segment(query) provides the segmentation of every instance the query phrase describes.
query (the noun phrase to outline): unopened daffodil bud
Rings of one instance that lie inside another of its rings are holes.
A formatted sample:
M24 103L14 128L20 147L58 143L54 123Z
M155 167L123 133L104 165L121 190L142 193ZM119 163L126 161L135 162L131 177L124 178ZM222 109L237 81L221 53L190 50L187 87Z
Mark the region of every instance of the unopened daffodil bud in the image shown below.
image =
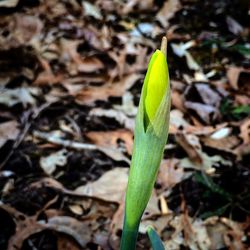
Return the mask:
M166 58L163 52L159 50L157 50L153 55L151 59L144 83L145 85L145 126L147 127L148 124L153 122L154 119L161 102L167 89L169 83L168 78L168 69L167 65Z
M166 55L166 43L164 47L165 40L163 38L163 45L161 50L158 50L152 55L144 81L136 120L134 144L126 196L125 215L124 225L121 248L123 250L132 250L135 246L127 244L128 241L136 241L139 224L142 215L150 198L162 157L168 134L170 106L170 91L169 76Z

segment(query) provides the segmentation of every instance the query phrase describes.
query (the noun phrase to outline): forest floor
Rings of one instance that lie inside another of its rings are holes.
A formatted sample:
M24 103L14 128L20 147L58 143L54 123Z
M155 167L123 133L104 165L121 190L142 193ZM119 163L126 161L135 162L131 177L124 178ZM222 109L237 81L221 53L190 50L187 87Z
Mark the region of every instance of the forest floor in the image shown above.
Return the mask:
M168 39L168 60L172 93L172 101L169 138L151 200L142 219L137 249L150 249L150 244L145 232L148 225L152 225L160 235L167 249L175 250L182 249L204 250L213 249L249 249L250 245L250 45L250 14L248 1L224 0L213 1L205 0L113 0L98 0L94 1L76 0L1 0L0 5L0 187L1 192L0 209L0 250L45 250L118 249L122 230L124 199L133 144L134 122L145 72L151 55L160 45L162 36L166 35Z

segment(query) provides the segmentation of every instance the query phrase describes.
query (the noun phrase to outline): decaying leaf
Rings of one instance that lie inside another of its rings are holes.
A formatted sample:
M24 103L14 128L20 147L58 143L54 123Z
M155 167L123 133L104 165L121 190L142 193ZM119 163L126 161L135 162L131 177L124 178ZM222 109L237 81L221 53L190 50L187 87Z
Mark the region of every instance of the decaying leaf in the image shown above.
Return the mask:
M44 228L55 230L55 231L66 234L74 238L78 243L81 247L84 247L90 242L91 238L91 231L89 230L88 223L81 221L78 220L71 217L65 216L54 216L56 217L49 218L47 223L45 225L41 220L40 224L44 226Z
M227 77L229 81L229 83L233 89L238 90L239 88L239 80L242 73L243 75L243 73L248 75L248 78L250 74L250 70L249 69L245 69L241 67L238 67L232 66L228 68L227 73Z
M228 166L232 166L232 162L224 159L224 158L218 155L210 156L203 152L199 152L199 154L201 158L201 164L196 164L193 162L188 158L184 158L181 160L180 161L180 167L194 169L200 170L204 170L207 174L211 174L215 172L215 168L213 167L217 166L217 168L221 164Z
M4 145L7 140L15 140L17 137L19 133L18 123L17 122L13 120L14 121L3 122L5 123L0 123L0 148Z
M167 0L169 1L165 1L163 6L157 14L156 17L158 21L162 24L164 28L167 28L169 24L168 21L168 20L172 18L179 9L180 11L181 5L179 1L180 0Z
M33 106L36 104L36 100L33 96L32 94L38 94L39 90L34 88L25 88L21 87L23 88L9 89L5 89L0 92L0 104L3 104L9 107L11 107L19 103L23 104L24 107L28 107L26 106L31 105Z
M107 83L104 85L100 87L90 87L82 90L75 93L76 102L80 104L92 104L97 100L108 100L109 97L113 96L117 97L122 96L125 92L127 90L133 86L137 80L141 78L141 74L133 74L125 77L120 81L118 82L111 83Z
M59 151L49 155L50 156L45 157L41 157L40 161L40 165L46 174L50 175L55 171L57 166L61 166L60 167L64 166L67 162L67 151L64 149L63 149Z
M75 191L77 193L86 195L90 197L97 197L104 200L112 202L121 203L124 196L127 185L128 175L128 169L126 168L119 168L117 167L107 172L101 177L96 181L83 186L78 187Z
M187 178L192 174L190 173L185 173L183 168L182 168L178 166L179 162L179 160L175 159L172 159L168 160L163 160L160 166L157 182L161 187L163 189L168 190L173 187L177 184L183 180Z
M119 149L119 141L122 141L124 144L124 149L120 148L121 152L125 149L126 151L125 152L131 155L132 154L133 140L133 135L131 131L122 129L120 130L104 132L89 132L85 135L95 143L95 144L104 148L111 148L120 150Z
M19 1L20 0L3 0L1 1L0 2L0 7L4 7L11 8L17 6L17 5Z

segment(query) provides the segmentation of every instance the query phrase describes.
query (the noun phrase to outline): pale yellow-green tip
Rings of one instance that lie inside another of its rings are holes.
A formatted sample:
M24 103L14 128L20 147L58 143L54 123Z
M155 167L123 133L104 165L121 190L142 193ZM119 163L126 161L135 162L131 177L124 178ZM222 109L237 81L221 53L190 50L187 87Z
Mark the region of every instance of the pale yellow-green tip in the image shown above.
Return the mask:
M149 65L147 74L145 79L146 89L146 96L144 102L145 111L146 115L146 128L148 124L148 123L152 123L154 119L158 109L163 97L165 94L167 90L168 82L168 68L165 54L161 51L160 50L156 50L156 51L152 56Z

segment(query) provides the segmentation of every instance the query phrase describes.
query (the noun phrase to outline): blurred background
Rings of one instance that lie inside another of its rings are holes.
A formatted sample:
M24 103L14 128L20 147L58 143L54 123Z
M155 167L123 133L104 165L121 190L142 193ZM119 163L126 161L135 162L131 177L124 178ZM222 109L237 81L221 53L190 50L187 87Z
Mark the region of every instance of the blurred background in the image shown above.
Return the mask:
M250 245L250 77L250 10L249 1L223 0L212 1L204 0L98 0L94 1L80 0L0 0L0 222L0 249L44 250L119 249L124 207L124 198L133 143L134 122L144 77L150 57L160 45L162 36L168 37L168 60L172 92L172 106L169 138L153 193L141 224L137 249L151 249L145 232L148 225L153 225L161 237L167 249L176 250L181 249L204 250L249 249Z

